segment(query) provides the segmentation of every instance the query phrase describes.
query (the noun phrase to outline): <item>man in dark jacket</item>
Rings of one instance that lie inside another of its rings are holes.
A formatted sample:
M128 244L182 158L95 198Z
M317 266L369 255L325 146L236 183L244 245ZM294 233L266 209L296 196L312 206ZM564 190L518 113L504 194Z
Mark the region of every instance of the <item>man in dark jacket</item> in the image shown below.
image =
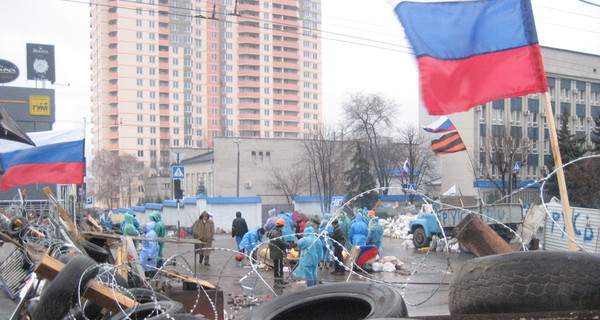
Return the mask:
M269 245L270 258L273 260L274 282L275 287L284 287L287 283L283 279L283 259L286 253L286 249L291 245L282 238L282 230L286 222L282 219L277 219L275 227L269 232L268 236L270 240Z
M343 248L346 243L346 239L343 231L339 225L338 220L334 219L332 222L333 230L331 237L333 241L335 261L334 262L335 267L333 272L330 274L345 274L345 269L343 263L343 254L342 256Z
M232 225L232 237L235 237L237 245L238 248L239 246L241 241L244 235L244 234L248 232L248 228L247 224L245 220L242 216L241 212L237 211L239 212L236 212L236 218L233 220Z

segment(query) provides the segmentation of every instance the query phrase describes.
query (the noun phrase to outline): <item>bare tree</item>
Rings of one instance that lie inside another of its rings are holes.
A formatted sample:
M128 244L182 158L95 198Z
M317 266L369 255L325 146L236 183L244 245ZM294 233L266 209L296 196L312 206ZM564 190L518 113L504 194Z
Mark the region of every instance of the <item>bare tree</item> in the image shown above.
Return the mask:
M530 152L532 145L526 143L522 137L515 137L503 134L499 134L495 136L486 136L485 140L482 146L479 161L472 159L473 165L476 171L485 179L492 182L502 197L511 194L516 185L516 175L513 171L513 163L518 160L525 166L527 163L527 156ZM506 199L507 203L511 199Z
M343 107L347 120L347 125L354 137L365 141L366 152L368 153L368 159L372 163L375 176L380 187L383 187L383 193L387 194L391 176L390 169L390 158L386 151L387 140L383 138L392 132L394 115L396 115L397 104L394 102L376 94L371 94L357 93L351 95L348 100L344 103Z
M271 177L270 183L277 189L281 189L284 194L289 205L291 205L293 197L299 194L305 189L308 179L306 172L306 168L304 168L302 164L294 164L287 166L273 166L270 173Z
M119 155L118 153L105 150L101 150L94 158L92 165L92 170L95 178L94 197L100 201L106 203L107 207L112 209L120 205L127 204L131 207L131 201L132 189L136 185L138 175L143 172L143 163L139 161L132 155ZM123 199L124 195L127 198Z
M403 168L405 161L408 161L409 170L400 176L400 180L403 185L412 184L418 188L424 184L426 185L440 178L435 168L435 155L430 148L429 139L424 133L422 129L417 126L412 124L408 124L400 128L397 142L398 154L396 165L397 168Z
M345 157L344 150L344 143L338 131L330 128L321 130L313 133L313 137L303 142L305 156L310 172L310 185L314 181L318 194L321 198L322 212L330 212L330 200L333 195L344 190L343 171L344 170L343 161ZM311 195L312 193L312 185L311 187Z

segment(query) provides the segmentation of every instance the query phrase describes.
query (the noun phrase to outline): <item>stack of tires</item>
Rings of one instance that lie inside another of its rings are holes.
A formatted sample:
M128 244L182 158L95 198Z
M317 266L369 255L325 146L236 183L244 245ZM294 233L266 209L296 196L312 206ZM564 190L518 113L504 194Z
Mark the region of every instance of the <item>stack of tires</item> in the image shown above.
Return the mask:
M116 272L102 272L102 270L92 258L82 255L72 257L64 255L58 258L66 264L53 280L46 284L37 302L31 303L28 310L30 320L65 319L104 319L113 320L136 319L206 319L185 313L183 306L180 302L176 302L161 294L145 288L129 288L128 282ZM102 307L89 301L82 303L80 299L87 288L87 282L93 279L105 283L114 284L113 289L135 300L138 305L116 313L101 314Z

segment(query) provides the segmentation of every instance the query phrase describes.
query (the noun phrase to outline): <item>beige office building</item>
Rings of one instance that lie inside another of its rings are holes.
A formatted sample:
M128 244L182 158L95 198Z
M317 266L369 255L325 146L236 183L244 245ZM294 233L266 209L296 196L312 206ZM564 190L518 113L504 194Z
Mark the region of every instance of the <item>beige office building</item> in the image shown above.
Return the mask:
M440 156L442 175L441 193L456 185L462 195L478 196L485 202L490 202L497 198L497 190L493 183L484 177L481 171L474 170L471 163L475 162L481 165L483 160L481 154L484 150L487 137L508 135L521 139L529 148L529 153L513 160L522 164L516 175L518 189L549 175L549 167L553 165L547 120L548 115L545 109L541 93L494 101L461 113L457 113L447 116L455 125L468 150ZM560 115L566 112L570 114L569 127L572 134L586 137L587 145L591 145L592 131L595 125L594 120L600 116L600 56L572 51L542 47L542 56L548 81L550 99L556 126L560 129ZM518 196L525 204L540 201L539 184L535 184L529 188L522 190ZM437 118L425 114L425 110L421 109L420 119L422 124L428 124ZM497 172L492 172L498 182L501 178ZM438 138L442 134L436 134L432 139Z
M171 174L172 157L171 150L175 148L213 148L214 137L274 138L297 139L308 138L313 130L319 129L322 122L321 29L321 0L227 0L211 1L189 0L99 0L90 5L93 151L105 150L132 154L144 162L148 174L165 177ZM138 191L143 193L143 184L139 183Z

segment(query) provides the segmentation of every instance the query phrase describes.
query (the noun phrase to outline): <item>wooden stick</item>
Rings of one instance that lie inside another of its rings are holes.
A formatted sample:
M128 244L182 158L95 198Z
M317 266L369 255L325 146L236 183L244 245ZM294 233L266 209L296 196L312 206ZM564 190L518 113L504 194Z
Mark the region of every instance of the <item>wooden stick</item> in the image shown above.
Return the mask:
M470 213L455 227L454 232L460 243L472 251L475 256L479 257L496 254L514 252L507 242L502 239L495 231L482 221L476 213Z
M576 251L577 247L574 241L575 238L572 217L564 173L562 166L563 166L559 145L553 112L551 106L549 92L544 92L543 97L547 118L546 116L547 121L551 147L555 166L558 170L556 173L558 182L560 197L563 209L563 214L565 222L569 250Z
M192 277L185 276L178 273L174 271L163 269L162 270L158 268L154 267L150 265L145 265L143 266L148 267L171 276L193 283L198 283L204 287L210 288L211 289L215 289L216 287L215 285L207 281Z

